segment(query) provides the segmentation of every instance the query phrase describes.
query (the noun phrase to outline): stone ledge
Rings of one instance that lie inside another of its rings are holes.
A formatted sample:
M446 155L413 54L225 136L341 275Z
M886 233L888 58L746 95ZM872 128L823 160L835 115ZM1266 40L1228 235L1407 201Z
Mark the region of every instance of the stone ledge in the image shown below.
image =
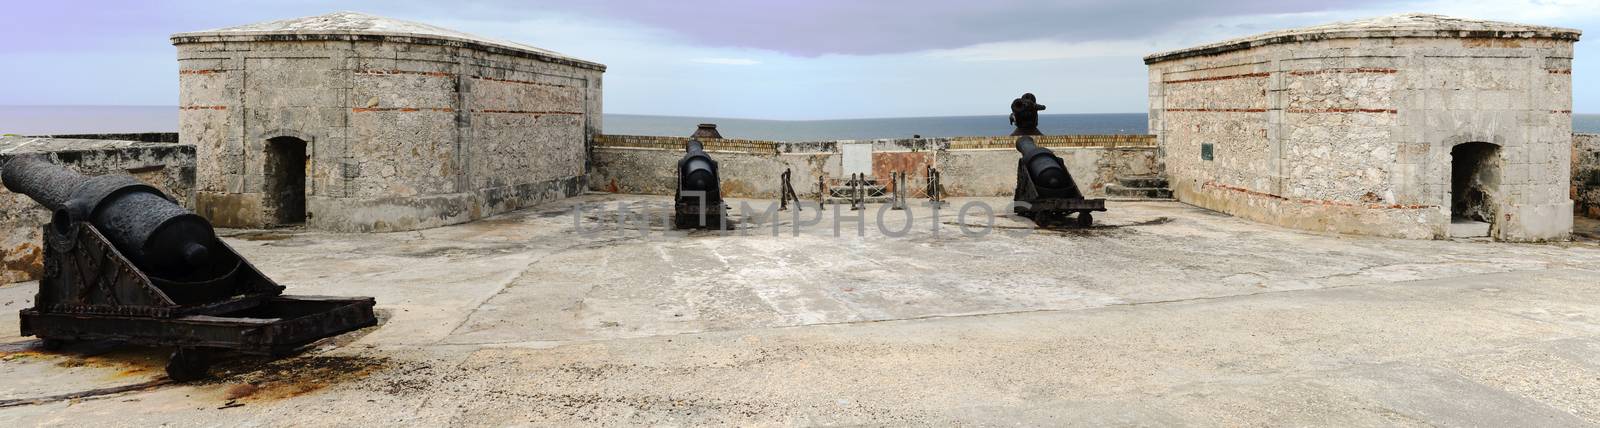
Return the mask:
M1337 39L1372 38L1469 38L1492 39L1540 38L1577 41L1581 35L1581 30L1504 22L1461 19L1438 15L1413 13L1336 23L1271 32L1188 48L1152 54L1144 57L1145 65L1193 57L1215 55L1269 45Z
M605 65L568 56L555 52L514 42L492 39L425 24L352 12L337 12L329 14L260 23L217 29L173 34L169 40L175 45L202 43L236 43L321 41L389 42L463 48L560 64L601 71L605 71Z

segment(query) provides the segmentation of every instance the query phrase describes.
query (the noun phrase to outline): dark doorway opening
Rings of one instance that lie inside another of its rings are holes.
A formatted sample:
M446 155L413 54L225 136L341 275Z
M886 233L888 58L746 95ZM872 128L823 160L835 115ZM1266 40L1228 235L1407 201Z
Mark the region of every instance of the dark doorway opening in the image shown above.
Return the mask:
M304 223L306 216L306 193L307 145L305 141L291 137L276 137L268 140L265 167L266 183L264 207L268 219L278 225L290 225Z
M1454 146L1451 153L1452 176L1451 187L1451 235L1457 237L1489 236L1495 218L1501 179L1500 147L1490 143L1472 142Z

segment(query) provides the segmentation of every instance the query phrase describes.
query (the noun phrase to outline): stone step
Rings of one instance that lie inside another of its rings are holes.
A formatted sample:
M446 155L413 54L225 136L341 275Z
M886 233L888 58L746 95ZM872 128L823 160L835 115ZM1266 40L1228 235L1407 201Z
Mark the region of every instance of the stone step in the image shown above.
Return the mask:
M1171 190L1166 188L1144 187L1126 187L1116 184L1110 184L1104 188L1106 195L1112 197L1140 198L1157 199L1172 199L1172 194Z
M1126 188L1168 188L1168 182L1165 177L1150 175L1152 176L1118 176L1117 179L1119 185Z
M1455 238L1489 237L1491 227L1490 223L1478 221L1464 220L1453 220L1449 227L1450 237Z

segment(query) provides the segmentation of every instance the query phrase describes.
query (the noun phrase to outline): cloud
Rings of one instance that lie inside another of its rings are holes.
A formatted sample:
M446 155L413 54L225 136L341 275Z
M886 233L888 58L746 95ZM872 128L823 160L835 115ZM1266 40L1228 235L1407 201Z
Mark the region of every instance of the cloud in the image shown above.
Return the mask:
M775 1L681 0L666 2L615 0L544 0L554 8L607 17L671 31L703 46L762 49L803 57L816 57L829 54L870 55L926 51L1021 40L1054 40L1066 42L1137 39L1162 30L1175 21L1246 14L1272 14L1334 10L1374 4L1381 0L1350 0L1335 2L1320 0L998 0L975 2L968 0L837 0Z
M1600 0L1427 0L1414 3L1410 5L1419 11L1471 18L1551 25L1562 25L1600 18Z
M695 58L690 60L691 62L707 64L743 66L757 65L762 63L761 61L744 58L731 58L711 57L709 58Z
M604 95L607 112L786 119L993 114L1021 92L1036 92L1057 112L1135 112L1144 110L1147 74L1142 55L1269 31L1405 12L1433 12L1464 17L1592 29L1600 25L1600 0L1405 0L1338 2L1299 0L1206 1L970 0L653 1L589 0L471 1L371 0L244 3L237 0L173 0L164 2L70 1L63 3L30 2L10 8L12 26L0 26L0 51L19 64L51 65L0 68L0 104L176 104L175 52L166 39L171 33L350 10L422 22L495 38L512 40L607 64ZM1600 83L1595 79L1574 79L1575 110L1588 112L1600 110ZM1578 43L1575 70L1600 70L1600 44ZM119 79L60 70L104 70L106 64L119 64Z
M926 51L923 54L931 58L950 59L961 61L1033 61L1099 57L1112 57L1127 56L1131 53L1150 51L1153 47L1150 42L1135 40L1073 42L1040 39L1034 40L987 43L951 49L938 49Z

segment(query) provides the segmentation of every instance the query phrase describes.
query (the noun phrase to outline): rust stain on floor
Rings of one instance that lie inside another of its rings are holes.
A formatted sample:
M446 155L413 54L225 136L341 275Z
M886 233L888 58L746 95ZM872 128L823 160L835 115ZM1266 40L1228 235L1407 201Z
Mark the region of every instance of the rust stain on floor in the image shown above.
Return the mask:
M144 348L128 347L113 350L109 352L84 355L68 352L50 353L51 357L61 358L55 366L68 368L77 367L86 367L113 370L117 372L113 376L139 376L164 375L164 368L169 355L169 351L152 348Z
M215 385L220 397L227 402L243 402L279 400L309 394L336 385L363 378L388 367L388 359L379 357L309 356L266 361L259 357L238 359L221 362L213 370L214 380L209 383Z
M169 351L152 348L142 348L132 347L112 349L95 345L71 347L62 351L47 351L40 349L37 341L12 344L0 348L0 362L22 362L33 361L50 364L63 368L78 368L101 369L111 378L150 378L164 375L164 369Z

